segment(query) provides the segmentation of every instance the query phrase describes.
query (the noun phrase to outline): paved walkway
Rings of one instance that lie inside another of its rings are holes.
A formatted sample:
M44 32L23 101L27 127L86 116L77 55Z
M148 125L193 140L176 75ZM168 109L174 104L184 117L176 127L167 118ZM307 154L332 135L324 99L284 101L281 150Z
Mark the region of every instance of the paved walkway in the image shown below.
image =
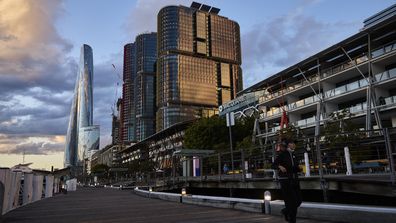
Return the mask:
M275 216L267 216L263 214L245 212L233 210L198 206L145 198L135 195L129 190L122 191L108 188L82 188L74 192L70 192L66 195L59 195L30 204L7 213L2 219L4 223L11 222L27 222L32 223L61 222L75 223L80 222L86 223L91 222L111 223L116 222L127 222L144 223L159 222L163 223L174 222L203 223L206 222L210 223L221 222L242 222L246 223L255 222L265 222L269 223L284 222L283 218ZM305 219L299 219L298 222L303 223L312 223L319 222Z

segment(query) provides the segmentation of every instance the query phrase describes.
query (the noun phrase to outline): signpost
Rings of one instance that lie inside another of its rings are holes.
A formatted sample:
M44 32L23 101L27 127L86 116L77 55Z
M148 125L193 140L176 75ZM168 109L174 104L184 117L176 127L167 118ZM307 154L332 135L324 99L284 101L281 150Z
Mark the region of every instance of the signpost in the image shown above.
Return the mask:
M234 174L234 166L233 151L232 134L231 126L234 126L235 124L235 119L234 112L231 112L226 114L226 123L228 128L229 126L229 132L230 144L231 162L232 173Z

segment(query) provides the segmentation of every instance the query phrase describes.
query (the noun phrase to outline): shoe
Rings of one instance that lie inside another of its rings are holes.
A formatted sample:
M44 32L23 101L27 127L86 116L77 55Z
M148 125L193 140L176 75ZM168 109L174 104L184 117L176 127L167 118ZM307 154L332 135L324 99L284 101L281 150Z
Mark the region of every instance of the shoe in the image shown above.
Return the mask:
M289 222L289 218L288 213L286 208L283 208L281 211L281 213L284 217L285 221Z

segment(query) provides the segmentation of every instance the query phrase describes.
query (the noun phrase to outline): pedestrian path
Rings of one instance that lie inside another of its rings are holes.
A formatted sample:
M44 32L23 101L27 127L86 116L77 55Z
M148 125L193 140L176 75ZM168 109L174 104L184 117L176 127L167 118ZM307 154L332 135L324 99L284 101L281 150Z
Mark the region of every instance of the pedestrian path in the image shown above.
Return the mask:
M88 223L92 222L113 223L119 222L150 223L159 222L163 223L178 222L198 223L235 222L247 223L254 222L265 222L270 223L285 222L283 218L276 216L270 216L262 214L245 212L233 210L198 206L178 203L146 198L135 195L129 190L120 190L101 188L80 188L74 192L70 192L66 195L59 195L36 202L14 210L8 213L2 218L2 222L6 223L11 222L41 223L52 222L69 222L76 223L81 222ZM306 219L299 219L298 222L305 223L311 223L320 222Z

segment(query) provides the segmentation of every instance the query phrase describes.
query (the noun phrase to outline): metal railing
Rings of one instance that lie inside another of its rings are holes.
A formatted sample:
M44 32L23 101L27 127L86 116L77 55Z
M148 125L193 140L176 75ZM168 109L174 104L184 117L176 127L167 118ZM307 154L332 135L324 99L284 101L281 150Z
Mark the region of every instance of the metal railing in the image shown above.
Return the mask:
M302 170L299 175L302 177L319 177L321 167L324 177L349 177L354 176L370 179L370 177L384 181L395 183L395 165L394 161L396 140L396 128L390 129L381 129L369 131L360 131L348 133L339 133L335 135L320 136L320 150L322 166L318 166L316 146L312 143L315 139L311 137L302 138L297 140L298 147L295 152L297 159ZM233 152L234 171L231 170L232 163L230 152L219 153L200 158L196 157L185 158L174 164L175 171L166 171L160 177L152 178L150 182L154 185L161 185L172 184L191 181L238 181L263 180L276 180L276 171L271 167L274 155L276 157L275 144L269 144L261 147L256 147L246 148Z

